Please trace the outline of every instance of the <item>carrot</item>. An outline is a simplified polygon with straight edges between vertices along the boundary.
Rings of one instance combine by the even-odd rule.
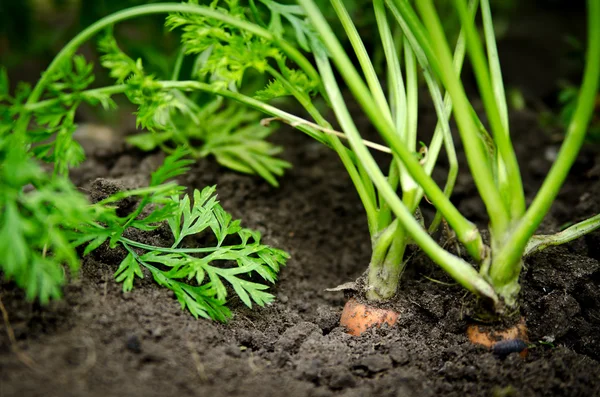
[[[527,328],[523,317],[517,325],[501,330],[488,325],[474,324],[469,326],[467,330],[467,336],[472,343],[484,346],[490,349],[497,355],[503,357],[513,352],[519,352],[522,358],[527,356],[527,341],[528,343]]]
[[[380,327],[384,324],[387,324],[392,327],[397,321],[399,314],[393,310],[377,308],[360,302],[353,298],[350,298],[345,305],[342,314],[340,321],[341,325],[346,327],[348,333],[354,336],[359,336],[372,327]]]

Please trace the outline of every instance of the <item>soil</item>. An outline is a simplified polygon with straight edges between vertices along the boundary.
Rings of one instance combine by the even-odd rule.
[[[10,283],[2,282],[0,295],[17,342],[13,346],[3,325],[0,337],[0,397],[21,396],[282,396],[586,396],[600,395],[600,230],[562,247],[551,248],[526,260],[522,276],[521,313],[526,318],[531,344],[526,359],[515,353],[503,358],[466,341],[467,311],[471,298],[423,255],[413,255],[394,305],[401,313],[396,326],[372,330],[359,337],[350,336],[337,324],[346,299],[343,293],[324,290],[360,278],[369,261],[370,247],[365,215],[350,181],[334,152],[287,128],[274,139],[285,146],[284,157],[294,165],[275,189],[262,180],[223,169],[210,159],[202,159],[178,182],[192,189],[217,184],[221,204],[246,226],[262,231],[265,243],[287,250],[292,256],[272,291],[278,299],[268,307],[251,310],[232,299],[233,318],[227,325],[195,318],[181,309],[173,295],[153,282],[149,274],[126,294],[112,276],[124,252],[102,248],[84,259],[80,275],[65,288],[64,298],[45,307],[25,302],[23,293]],[[127,188],[147,183],[149,173],[161,163],[161,153],[142,153],[127,147],[118,133],[86,124],[77,134],[88,150],[88,161],[72,174],[76,183],[94,199],[119,186]],[[597,147],[585,147],[539,232],[547,233],[600,212],[600,153]],[[511,114],[511,127],[529,198],[537,191],[559,145],[549,130],[539,127],[539,115],[527,110]],[[469,219],[485,227],[484,210],[464,166],[452,199]],[[434,113],[424,105],[420,128],[430,131]]]
[[[226,171],[209,159],[199,161],[179,182],[193,189],[216,183],[222,205],[247,226],[261,231],[267,243],[287,250],[292,256],[273,291],[278,300],[264,309],[249,310],[233,299],[234,317],[227,325],[196,319],[182,310],[171,293],[153,283],[149,274],[129,293],[124,294],[112,275],[124,252],[104,249],[84,259],[80,276],[65,289],[65,298],[46,307],[25,303],[22,292],[9,283],[3,283],[2,299],[17,340],[17,347],[34,362],[33,370],[25,365],[23,358],[13,353],[7,335],[0,336],[0,396],[210,395],[269,396],[356,396],[444,395],[453,396],[591,396],[600,394],[600,232],[564,246],[550,249],[527,260],[523,274],[522,313],[526,318],[532,345],[525,360],[514,353],[503,359],[467,342],[465,309],[470,299],[422,254],[413,256],[394,305],[402,311],[397,326],[372,331],[358,338],[347,335],[337,323],[345,300],[343,293],[324,290],[360,277],[369,259],[370,249],[365,217],[356,193],[334,153],[298,133],[287,130],[276,137],[286,147],[285,158],[294,164],[277,189],[257,178]],[[131,187],[142,184],[164,156],[159,153],[145,154],[131,149],[108,132],[88,126],[80,130],[80,138],[89,149],[89,160],[72,176],[91,197],[98,197],[116,186]],[[547,232],[600,211],[600,155],[593,147],[582,153],[541,231]],[[536,114],[524,112],[512,114],[513,129],[528,193],[535,193],[558,145],[539,128]],[[483,210],[466,171],[460,176],[454,199],[461,211],[484,227]],[[541,140],[529,139],[535,133]]]

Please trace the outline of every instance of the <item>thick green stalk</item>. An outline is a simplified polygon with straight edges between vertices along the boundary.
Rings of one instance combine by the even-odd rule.
[[[432,46],[431,40],[427,31],[417,16],[408,0],[385,0],[389,8],[395,13],[399,12],[401,14],[404,21],[409,28],[404,34],[411,33],[419,44],[419,49],[423,52],[425,57],[429,60],[432,69],[435,75],[440,76],[441,74],[441,67],[436,58],[434,49]]]
[[[406,73],[407,119],[407,127],[406,144],[411,151],[416,152],[418,123],[418,115],[419,111],[418,106],[418,93],[419,89],[418,85],[417,66],[414,52],[410,45],[404,45],[404,54]]]
[[[485,41],[487,52],[491,81],[495,99],[495,103],[498,109],[504,131],[508,134],[509,130],[509,123],[508,110],[501,69],[500,64],[495,35],[489,0],[481,0],[481,11],[483,23]]]
[[[471,172],[481,197],[485,204],[490,218],[491,227],[495,236],[502,236],[509,227],[510,217],[494,179],[491,165],[489,160],[474,117],[471,112],[472,108],[459,77],[454,72],[452,64],[452,58],[445,35],[437,14],[431,0],[421,0],[416,3],[430,34],[430,39],[433,44],[441,70],[441,77],[454,103],[453,109]],[[395,0],[402,4],[404,0]]]
[[[380,266],[384,262],[387,252],[393,241],[399,221],[395,219],[373,239],[371,261],[370,267],[375,267]]]
[[[491,281],[496,289],[509,304],[515,302],[518,285],[518,279],[520,271],[520,262],[526,246],[550,208],[567,176],[569,171],[577,156],[584,141],[588,125],[594,108],[600,77],[600,3],[596,0],[588,0],[588,45],[584,75],[575,113],[569,125],[565,139],[558,154],[557,158],[531,205],[520,222],[503,245],[494,255],[489,274]]]
[[[342,0],[330,0],[347,35],[354,50],[366,80],[371,93],[377,105],[390,122],[392,118],[384,92],[379,81],[379,78],[372,64],[371,59],[357,30],[353,22],[344,5]]]
[[[343,99],[326,54],[316,54],[318,67],[335,113],[358,159],[363,165],[379,191],[410,236],[428,256],[467,289],[480,296],[489,299],[496,305],[498,301],[493,290],[471,265],[440,247],[422,227],[403,203],[392,188],[364,144]],[[315,17],[313,12],[319,10],[312,4],[306,4],[309,0],[301,0],[311,19]]]
[[[384,0],[374,0],[373,5],[376,19],[386,60],[387,66],[389,94],[393,119],[397,132],[401,137],[405,137],[407,115],[406,114],[406,94],[400,61],[396,43],[388,22],[384,4]]]
[[[395,128],[379,110],[369,91],[362,81],[354,66],[317,7],[312,0],[299,0],[320,35],[339,71],[370,120],[388,143],[393,151],[402,161],[404,165],[415,181],[421,185],[428,197],[444,215],[448,222],[456,232],[459,239],[465,246],[470,254],[476,257],[481,255],[480,251],[482,246],[481,237],[476,227],[461,214],[429,175],[427,175],[418,161],[397,136]]]
[[[406,230],[397,217],[384,232],[382,240],[382,243],[378,237],[373,247],[373,254],[372,259],[369,265],[367,291],[366,295],[369,300],[380,301],[388,300],[394,296],[400,281],[400,276],[405,266],[404,255],[408,241]],[[413,214],[416,209],[419,202],[414,198],[418,195],[416,190],[404,191],[402,197],[402,202],[409,212]]]
[[[368,272],[366,298],[372,301],[383,301],[388,300],[396,294],[404,264],[403,258],[406,247],[406,232],[397,219],[384,231],[373,247],[373,253]]]
[[[392,221],[392,214],[391,210],[389,206],[383,197],[378,192],[379,212],[378,217],[381,225],[389,225]],[[399,183],[399,160],[393,157],[390,163],[388,173],[388,182],[394,191],[397,191]]]
[[[494,92],[495,103],[498,109],[502,124],[505,133],[510,137],[508,110],[500,64],[490,6],[488,0],[481,0],[481,12],[489,67],[492,87]],[[513,191],[512,186],[505,163],[502,156],[496,156],[496,161],[497,177],[503,199],[513,219],[519,219],[523,214],[525,210],[524,191],[520,187],[521,193],[516,200],[513,196]]]
[[[397,231],[399,223],[397,218],[377,235],[372,237],[372,253],[368,268],[366,294],[368,300],[379,301],[389,299],[396,291],[400,279],[395,279],[385,278],[380,275],[383,273],[383,265],[389,250],[394,241]],[[394,290],[391,294],[387,294],[382,291]]]
[[[406,80],[406,101],[407,109],[406,113],[407,117],[406,124],[406,135],[403,142],[405,147],[412,152],[416,154],[418,121],[418,86],[417,67],[413,50],[411,49],[410,45],[404,45],[404,53]],[[410,194],[411,198],[416,198],[415,192],[419,190],[419,186],[414,179],[410,177],[407,172],[402,172],[400,178],[403,195]],[[411,208],[413,204],[405,202]],[[401,171],[405,168],[401,166]],[[418,204],[414,202],[414,206]]]
[[[411,145],[411,139],[409,132],[409,108],[407,104],[407,95],[398,52],[402,47],[402,43],[398,37],[394,37],[387,18],[385,6],[383,0],[374,0],[373,5],[378,28],[387,65],[388,81],[388,86],[391,108],[392,117],[398,136],[411,147],[409,148],[414,151],[416,144],[416,136],[412,138],[414,140]],[[395,189],[397,181],[403,180],[402,186],[403,192],[413,191],[415,187],[415,183],[402,165],[401,162],[395,155],[390,165],[390,169],[388,178],[391,182],[392,187]],[[389,207],[385,201],[381,204],[382,211],[390,212]],[[397,262],[401,262],[403,257],[399,257]],[[416,108],[418,100],[414,100]],[[401,33],[399,29],[396,33]],[[402,235],[402,240],[405,240]]]
[[[519,167],[512,145],[509,132],[508,117],[502,79],[489,7],[487,0],[482,0],[482,10],[487,48],[489,56],[490,70],[488,67],[480,38],[470,14],[465,0],[455,0],[456,5],[467,41],[467,49],[475,74],[494,138],[501,159],[499,163],[499,184],[500,192],[506,192],[502,196],[510,214],[511,219],[519,219],[525,211],[525,200]]]
[[[452,103],[449,97],[442,99],[441,91],[437,83],[429,73],[425,73],[425,79],[433,101],[438,120],[431,143],[427,151],[427,156],[424,165],[426,171],[430,176],[438,158],[441,148],[442,141],[444,143],[447,155],[449,167],[447,179],[444,189],[445,196],[450,197],[454,187],[458,173],[458,161],[449,124],[449,119],[452,109]],[[435,232],[441,221],[443,215],[437,210],[436,214],[429,228],[430,233]],[[423,194],[422,189],[419,189],[417,199],[420,200]],[[484,258],[480,257],[475,259],[480,261]]]
[[[396,292],[399,281],[400,267],[405,246],[404,231],[396,218],[391,224],[381,223],[378,230],[383,230],[376,235],[372,235],[373,252],[368,274],[366,295],[369,300],[386,300],[392,297]],[[380,83],[369,56],[353,23],[343,4],[340,0],[332,0],[335,9],[351,42],[360,64],[370,90],[380,109],[391,120],[403,128],[397,131],[400,137],[405,135],[406,120],[400,121],[394,119],[393,114],[407,113],[405,109],[396,109],[395,113],[391,111]],[[396,79],[392,84],[397,84],[393,90],[396,99],[403,94],[398,92],[399,86],[403,86],[401,72],[399,68],[392,73]],[[404,181],[402,185],[403,193],[407,189],[410,181],[413,190],[416,186],[406,171],[402,170],[399,178]],[[380,200],[380,206],[382,210],[381,222],[390,221],[390,217],[386,215],[389,210],[386,202]],[[410,149],[416,145],[410,143],[410,137],[405,136],[404,140]],[[392,167],[397,167],[396,162],[392,161]]]
[[[388,7],[404,32],[411,46],[418,49],[415,53],[422,70],[438,116],[438,121],[430,145],[428,146],[427,157],[423,166],[426,171],[430,176],[438,158],[443,141],[447,154],[449,165],[448,177],[444,189],[446,196],[450,197],[458,172],[458,162],[449,124],[449,119],[452,109],[452,103],[449,93],[445,94],[443,101],[441,99],[441,90],[434,76],[425,53],[416,38],[411,31],[394,3],[387,1]],[[464,32],[461,29],[455,48],[453,62],[455,73],[460,75],[466,51]],[[433,234],[437,229],[442,219],[442,213],[438,210],[428,230]],[[478,0],[471,0],[469,6],[471,18],[474,18],[478,4]],[[421,189],[417,201],[419,201],[423,193]],[[483,258],[474,258],[479,261]]]

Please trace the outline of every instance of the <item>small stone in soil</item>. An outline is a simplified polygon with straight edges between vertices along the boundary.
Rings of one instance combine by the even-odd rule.
[[[458,365],[451,361],[446,361],[443,366],[444,367],[440,368],[439,373],[443,375],[448,379],[454,380],[458,379],[462,377],[462,372],[458,366]]]
[[[141,342],[137,335],[130,335],[126,340],[126,348],[131,351],[135,353],[141,353],[142,349],[141,348]]]

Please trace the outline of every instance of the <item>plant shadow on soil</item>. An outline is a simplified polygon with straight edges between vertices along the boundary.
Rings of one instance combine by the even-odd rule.
[[[527,259],[522,276],[522,312],[526,318],[532,345],[525,360],[514,354],[502,359],[467,341],[464,308],[468,301],[464,292],[424,256],[414,256],[404,277],[395,305],[401,313],[397,326],[371,331],[358,338],[349,336],[337,325],[345,299],[342,293],[324,290],[360,277],[369,262],[370,246],[363,209],[347,175],[333,152],[288,128],[274,138],[285,147],[285,158],[294,164],[276,190],[260,179],[223,170],[210,159],[200,161],[178,182],[192,189],[216,184],[221,204],[246,226],[262,231],[265,243],[287,250],[292,256],[272,291],[278,299],[268,307],[249,310],[232,298],[233,319],[226,325],[195,318],[181,310],[173,294],[155,284],[148,273],[135,283],[133,292],[124,293],[112,276],[125,253],[104,247],[84,259],[80,276],[65,288],[64,299],[44,307],[24,302],[24,294],[11,283],[2,282],[0,293],[18,343],[13,347],[4,329],[0,335],[0,397],[17,396],[259,396],[591,396],[600,394],[600,231],[561,247],[551,249]],[[94,200],[118,188],[131,188],[147,183],[148,174],[162,162],[162,154],[143,154],[127,148],[121,139],[94,131],[86,163],[72,174],[75,181]],[[600,154],[596,147],[583,150],[540,232],[554,232],[567,222],[577,221],[600,211]],[[558,145],[539,126],[537,115],[526,112],[512,114],[512,128],[528,196],[534,194],[551,164],[552,153]],[[452,199],[467,217],[485,227],[484,210],[464,165]],[[34,361],[31,369],[12,351],[15,347]],[[420,120],[431,128],[432,109],[425,110]],[[150,237],[157,244],[163,238],[159,231]]]

